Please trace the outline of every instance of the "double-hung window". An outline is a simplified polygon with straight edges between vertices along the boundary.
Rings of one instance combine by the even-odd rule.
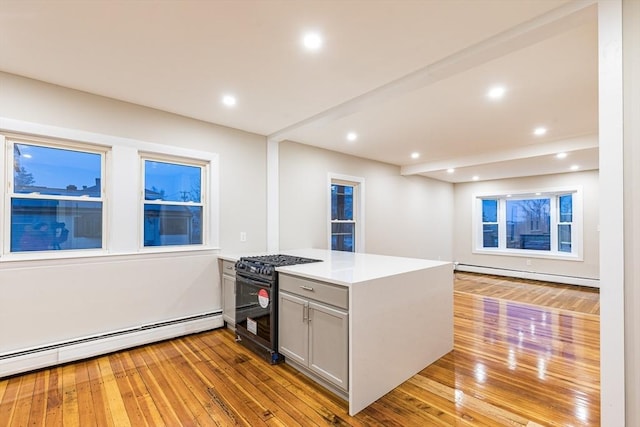
[[[143,246],[148,247],[178,245],[202,245],[203,241],[205,220],[203,183],[206,182],[205,175],[207,170],[205,164],[170,160],[161,158],[142,157],[144,176],[143,227]]]
[[[577,243],[581,242],[580,227],[575,227],[575,221],[581,221],[580,194],[578,190],[541,192],[529,194],[513,194],[484,196],[476,197],[476,214],[474,220],[476,224],[475,251],[483,253],[497,253],[503,255],[549,256],[553,257],[580,256],[581,248]]]
[[[558,251],[572,253],[573,204],[573,198],[572,194],[566,194],[558,196],[558,233],[557,231],[558,239]]]
[[[362,252],[364,248],[364,229],[362,225],[364,221],[364,178],[341,175],[329,174],[329,214],[330,218],[329,231],[329,245],[332,250],[354,252]]]
[[[354,212],[354,195],[355,186],[346,184],[332,184],[331,189],[331,250],[354,252],[355,250],[356,224]]]
[[[56,251],[90,249],[100,249],[104,247],[103,235],[104,189],[104,168],[106,151],[92,146],[58,143],[46,141],[7,138],[9,169],[13,173],[9,174],[8,211],[10,237],[7,250],[12,253],[35,251]]]
[[[499,233],[498,230],[499,225],[498,222],[498,199],[482,199],[482,240],[484,248],[497,248],[499,243],[498,238]]]

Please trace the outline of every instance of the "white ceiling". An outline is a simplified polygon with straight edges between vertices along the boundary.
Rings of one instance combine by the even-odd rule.
[[[301,0],[207,1],[32,1],[0,0],[0,70],[268,136],[275,141],[286,139],[402,166],[404,174],[420,174],[451,182],[469,181],[473,175],[488,179],[565,172],[575,163],[583,170],[598,168],[598,95],[597,14],[594,0],[404,0],[305,1]],[[324,46],[317,53],[303,50],[300,40],[304,31],[317,30],[324,36]],[[503,100],[490,102],[485,95],[489,86],[501,83],[508,89]],[[235,93],[239,102],[231,109],[219,102],[224,93]],[[541,138],[531,134],[535,126],[546,126],[549,132]],[[354,143],[345,140],[348,130],[360,135]],[[552,156],[561,150],[570,154],[561,161]],[[411,152],[420,152],[420,159],[410,159]]]

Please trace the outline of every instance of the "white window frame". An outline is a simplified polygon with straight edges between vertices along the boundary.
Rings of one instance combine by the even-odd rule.
[[[534,258],[560,259],[564,260],[583,261],[583,192],[581,187],[577,187],[524,191],[515,191],[495,193],[476,194],[472,195],[472,228],[473,232],[472,245],[472,253],[487,255],[514,256]],[[550,222],[550,251],[526,249],[512,249],[506,247],[506,200],[534,199],[535,198],[549,198],[550,202],[549,210]],[[493,199],[498,200],[498,223],[499,243],[497,248],[483,248],[482,199]],[[572,221],[571,225],[572,251],[568,252],[559,251],[558,244],[558,224],[565,224],[559,221],[559,208],[558,203],[559,197],[568,194],[572,194]]]
[[[501,215],[502,213],[500,207],[500,202],[499,198],[485,197],[480,199],[480,228],[481,236],[480,238],[483,245],[484,239],[484,225],[498,225],[498,236],[501,236],[503,234],[500,232],[501,224]],[[496,222],[488,221],[483,221],[483,211],[482,200],[496,200]],[[483,249],[497,249],[495,248],[485,248],[481,245]]]
[[[53,141],[74,144],[83,147],[93,147],[106,152],[103,168],[103,250],[93,249],[84,249],[61,251],[6,253],[5,247],[10,246],[8,234],[10,229],[10,218],[6,213],[8,208],[6,201],[7,197],[0,197],[0,211],[5,218],[0,218],[0,263],[21,262],[25,260],[32,262],[54,262],[58,259],[75,258],[120,256],[127,255],[134,256],[151,251],[141,251],[139,243],[140,228],[139,197],[142,182],[140,178],[139,164],[140,152],[151,153],[154,157],[179,158],[194,162],[206,163],[208,175],[202,184],[206,191],[201,194],[206,202],[207,221],[203,225],[203,245],[173,246],[158,246],[154,252],[174,253],[179,252],[208,252],[219,249],[219,197],[219,157],[217,153],[90,132],[75,129],[53,126],[13,119],[0,116],[0,163],[4,168],[7,162],[6,137],[15,137]],[[4,171],[0,176],[0,186],[6,193],[8,185],[8,172]]]
[[[560,206],[559,199],[563,196],[570,194],[575,195],[572,193],[563,193],[557,195],[556,200],[558,201],[556,209],[557,220],[556,225],[556,234],[557,238],[556,247],[559,252],[560,238],[560,232],[559,230],[561,225],[569,225],[571,230],[571,242],[572,252],[573,254],[574,240],[574,235],[573,237],[575,226],[575,216],[573,204],[574,201],[572,199],[572,210],[571,221],[561,221]]]
[[[141,185],[140,192],[139,225],[139,247],[141,251],[166,251],[172,248],[175,250],[186,250],[208,246],[208,239],[209,231],[208,227],[209,221],[208,187],[209,177],[210,163],[203,160],[161,154],[149,152],[139,152],[140,163],[140,181]],[[202,209],[201,225],[202,229],[202,244],[174,245],[144,246],[144,204],[152,204],[178,206],[200,206]],[[145,200],[145,161],[151,161],[160,162],[178,165],[197,167],[201,168],[201,178],[200,203],[192,202],[164,201],[149,200]]]
[[[355,248],[354,253],[365,253],[365,245],[364,226],[365,212],[364,208],[365,204],[365,179],[361,177],[332,173],[328,173],[327,184],[327,222],[328,226],[327,233],[327,248],[331,250],[332,246],[332,224],[335,222],[345,222],[343,221],[333,221],[331,217],[332,210],[331,201],[331,185],[348,185],[354,188],[354,217],[353,221],[355,224]]]
[[[5,189],[1,207],[4,217],[2,228],[2,242],[0,254],[0,260],[18,260],[70,258],[86,255],[94,256],[106,253],[108,242],[107,227],[108,198],[106,197],[107,165],[110,147],[75,141],[28,135],[14,134],[10,132],[0,135],[0,146],[4,147],[0,156],[0,162],[6,170],[6,174],[0,181]],[[86,249],[33,251],[11,252],[11,228],[12,224],[11,203],[12,198],[39,200],[58,200],[92,202],[102,202],[101,214],[102,218],[101,247]],[[84,197],[56,195],[24,194],[14,193],[14,182],[13,165],[9,164],[13,159],[14,147],[16,143],[50,148],[76,151],[101,155],[100,197],[94,197],[88,198]]]

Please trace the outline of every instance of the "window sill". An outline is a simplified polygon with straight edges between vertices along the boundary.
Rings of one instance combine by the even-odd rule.
[[[493,250],[484,248],[480,249],[475,248],[472,252],[473,254],[482,255],[491,255],[513,257],[535,258],[566,261],[583,261],[583,257],[577,254],[572,253],[554,252],[545,252],[533,250],[521,250],[515,249],[511,250],[497,249]]]
[[[190,247],[162,247],[150,249],[148,248],[142,248],[138,251],[111,252],[101,249],[89,250],[46,251],[40,252],[18,253],[6,254],[0,257],[0,264],[6,264],[43,261],[43,262],[52,261],[83,260],[88,259],[106,259],[120,257],[149,257],[160,256],[170,254],[181,254],[215,252],[219,251],[220,247],[200,246],[196,248]]]

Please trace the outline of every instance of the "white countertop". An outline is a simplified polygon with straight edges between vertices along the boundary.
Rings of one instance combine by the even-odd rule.
[[[279,272],[346,286],[356,283],[363,282],[414,271],[450,264],[452,263],[448,262],[361,253],[356,253],[318,249],[279,250],[277,253],[317,259],[321,259],[323,262],[312,263],[287,266],[276,268]],[[236,261],[242,256],[266,255],[263,253],[257,254],[253,253],[240,255],[228,254],[219,254],[218,257],[229,261]]]

